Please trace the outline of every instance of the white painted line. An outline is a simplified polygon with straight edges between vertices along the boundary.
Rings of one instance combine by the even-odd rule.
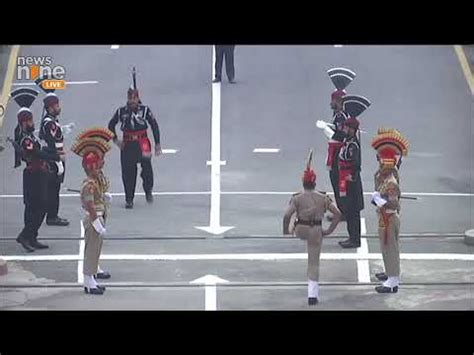
[[[370,269],[369,260],[367,259],[360,259],[362,260],[357,260],[358,282],[365,283],[369,283],[370,281]],[[369,254],[367,238],[361,238],[361,247],[357,249],[357,254],[362,256],[367,255]],[[364,220],[364,225],[365,223],[365,218]]]
[[[260,261],[289,260],[307,260],[307,253],[237,253],[233,254],[107,254],[101,255],[100,260],[126,261],[173,261],[188,260],[192,261],[197,260],[203,261],[204,260],[212,261],[219,260],[243,260],[247,261],[251,260]],[[474,261],[474,254],[440,253],[402,253],[399,257],[403,260],[417,260],[436,261],[440,260],[457,261]],[[79,261],[79,254],[67,254],[65,255],[2,255],[2,259],[6,261]],[[361,260],[365,259],[372,260],[382,260],[382,254],[378,253],[365,253],[321,253],[321,260]]]
[[[225,162],[221,161],[221,88],[220,83],[212,83],[211,126],[211,159],[206,163],[211,166],[211,192],[210,215],[210,219],[209,226],[194,227],[198,229],[215,235],[224,233],[235,227],[231,226],[220,226],[220,199],[221,195],[220,168]],[[212,76],[211,81],[215,76],[215,69],[214,65],[215,61],[215,46],[213,46],[212,65]]]
[[[179,151],[175,149],[162,149],[162,153],[165,154],[175,154]]]
[[[344,46],[342,45],[334,45],[335,48],[341,48]]]
[[[120,45],[111,45],[111,49],[114,50],[121,48],[120,47]]]
[[[217,276],[213,275],[207,275],[205,276],[190,282],[190,284],[201,284],[205,285],[205,311],[217,311],[217,289],[216,285],[219,283],[228,283],[228,280],[222,279]]]
[[[66,81],[66,85],[77,85],[94,84],[98,84],[98,81]],[[38,85],[34,82],[16,82],[11,85],[15,86],[34,86]]]
[[[219,194],[226,195],[291,195],[295,193],[295,191],[220,191],[220,180],[219,182]],[[439,193],[407,192],[402,194],[408,196],[444,197],[474,197],[474,193]],[[182,192],[176,191],[178,192],[154,192],[153,195],[208,195],[212,193],[211,191],[192,191]],[[2,194],[0,198],[23,198],[23,195],[17,194]],[[79,194],[75,193],[69,194],[60,194],[60,197],[79,197]],[[215,162],[209,161],[209,165],[225,165],[226,161]],[[114,196],[124,196],[124,193],[110,193]],[[371,196],[373,192],[365,192],[364,195]],[[137,192],[136,195],[144,195],[144,192]],[[330,195],[334,194],[331,192],[326,192]]]
[[[84,282],[83,277],[83,261],[84,257],[85,241],[84,236],[85,238],[85,232],[82,220],[81,220],[80,224],[80,228],[81,232],[80,233],[81,236],[79,248],[79,256],[77,272],[77,282],[78,284],[82,284]]]
[[[362,217],[361,220],[361,235],[363,236],[367,235],[366,223],[366,219]]]
[[[277,148],[256,148],[252,151],[255,153],[277,153],[281,150]]]

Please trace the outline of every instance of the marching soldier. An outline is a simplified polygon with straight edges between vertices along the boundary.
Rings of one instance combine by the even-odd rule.
[[[347,118],[347,114],[343,110],[343,98],[346,94],[345,88],[353,81],[356,75],[353,71],[345,68],[333,68],[328,70],[328,74],[336,89],[331,95],[331,101],[330,105],[333,112],[333,121],[330,125],[322,121],[318,121],[318,127],[322,128],[328,139],[328,150],[326,162],[326,165],[329,171],[330,180],[332,185],[336,202],[339,209],[343,213],[343,207],[340,198],[338,183],[338,157],[339,151],[342,146],[345,135],[343,131],[344,123]],[[344,213],[341,220],[345,220]]]
[[[295,235],[301,239],[307,241],[308,261],[307,273],[308,279],[308,305],[314,305],[319,302],[319,262],[323,235],[324,236],[331,234],[335,229],[340,220],[341,214],[337,207],[332,201],[330,197],[323,192],[315,191],[316,181],[316,173],[311,169],[312,151],[311,151],[302,180],[304,191],[293,195],[284,216],[283,225],[283,235],[290,234],[290,221],[295,213],[296,215],[294,230]],[[329,229],[322,229],[322,218],[327,210],[331,211],[334,216]]]
[[[28,252],[32,252],[36,249],[44,249],[49,247],[37,241],[39,229],[44,220],[47,208],[47,187],[49,170],[48,166],[51,161],[60,162],[60,157],[56,152],[42,146],[34,134],[35,127],[31,110],[29,109],[38,95],[37,91],[27,88],[15,90],[11,94],[12,98],[18,103],[21,108],[17,113],[18,124],[15,130],[15,140],[11,141],[15,149],[15,168],[21,165],[21,161],[26,162],[26,167],[23,171],[23,199],[25,207],[24,216],[24,227],[16,240]]]
[[[370,106],[370,102],[365,98],[361,96],[345,96],[343,99],[344,110],[349,116],[344,122],[344,126],[343,130],[346,135],[343,145],[340,150],[338,158],[338,167],[339,171],[338,176],[339,181],[338,186],[344,213],[346,218],[347,226],[347,230],[350,237],[346,240],[338,243],[344,248],[356,248],[360,247],[361,230],[360,219],[360,211],[364,209],[363,187],[360,174],[361,170],[361,155],[360,142],[357,137],[357,133],[360,123],[356,118]]]
[[[377,152],[377,159],[379,163],[379,168],[374,177],[375,183],[375,191],[372,197],[372,202],[377,208],[377,212],[379,220],[379,226],[378,231],[383,258],[385,272],[379,273],[375,275],[378,280],[383,282],[383,284],[375,288],[378,293],[396,293],[399,287],[400,267],[399,235],[400,227],[400,216],[399,218],[401,193],[399,183],[398,167],[400,167],[401,157],[407,155],[409,143],[397,130],[391,129],[378,129],[378,135],[372,140],[372,146]]]
[[[109,187],[109,181],[102,172],[105,154],[111,149],[110,142],[114,136],[112,132],[106,129],[100,128],[93,128],[86,131],[79,135],[71,149],[76,154],[82,157],[82,165],[87,176],[83,182],[80,195],[83,209],[85,210],[85,215],[82,221],[85,231],[85,242],[83,270],[84,280],[84,290],[86,294],[102,295],[106,289],[96,282],[96,278],[109,278],[110,274],[106,273],[99,269],[99,260],[104,236],[106,232],[107,212],[111,197],[107,192]],[[104,274],[107,277],[97,277]]]
[[[127,105],[117,109],[114,115],[108,125],[108,129],[114,133],[114,141],[121,150],[121,159],[122,179],[125,191],[126,206],[127,210],[133,208],[133,203],[137,177],[137,164],[140,163],[142,168],[141,177],[143,181],[143,187],[146,197],[147,203],[153,203],[153,197],[152,192],[154,181],[153,172],[151,162],[151,144],[147,134],[148,125],[150,125],[153,133],[155,144],[155,155],[158,156],[162,153],[160,142],[160,132],[158,124],[150,108],[141,103],[135,79],[135,70],[133,73],[133,85],[128,91],[128,98]],[[123,136],[123,140],[118,139],[115,128],[119,121]]]
[[[61,112],[61,108],[59,104],[59,99],[57,95],[49,90],[43,101],[45,114],[42,119],[39,136],[47,145],[50,150],[56,152],[60,157],[60,161],[51,163],[47,189],[48,201],[46,223],[51,226],[69,226],[69,221],[58,216],[60,201],[60,195],[61,185],[64,181],[65,173],[65,162],[64,137],[62,129],[58,119]]]

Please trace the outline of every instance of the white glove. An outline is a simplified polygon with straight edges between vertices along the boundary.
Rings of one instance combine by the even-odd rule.
[[[92,224],[97,233],[101,236],[103,236],[106,234],[106,230],[101,221],[100,217],[99,217],[95,220],[94,220]]]
[[[384,206],[387,202],[386,200],[382,198],[379,192],[374,192],[372,195],[372,200],[379,208]]]
[[[105,193],[104,196],[105,202],[109,204],[112,202],[113,198],[111,194],[109,193]]]
[[[64,135],[66,135],[70,134],[75,127],[75,123],[73,122],[71,123],[66,125],[62,125],[61,128]]]
[[[333,125],[321,120],[319,120],[316,122],[316,126],[321,129],[322,129],[324,133],[328,139],[331,139],[334,134]]]
[[[57,164],[58,170],[57,175],[60,176],[64,173],[64,166],[62,162],[63,161],[58,161],[60,162],[55,162],[56,166]]]
[[[320,129],[325,129],[328,125],[328,123],[324,121],[320,120],[319,119],[316,123],[316,126]]]

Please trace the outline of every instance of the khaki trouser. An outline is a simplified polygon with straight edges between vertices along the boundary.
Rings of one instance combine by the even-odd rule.
[[[383,259],[385,268],[385,272],[387,276],[396,277],[400,277],[400,257],[399,242],[400,220],[398,214],[391,214],[389,218],[389,223],[387,234],[387,240],[385,244],[385,228],[383,228],[383,223],[380,216],[379,220],[379,228],[378,230]]]
[[[320,257],[322,242],[322,230],[321,226],[313,226],[313,227],[302,225],[297,225],[295,232],[296,236],[307,241],[308,262],[307,275],[309,280],[315,281],[319,281],[319,267]]]
[[[94,275],[97,273],[98,269],[99,260],[103,243],[103,239],[97,232],[93,227],[92,222],[87,215],[83,220],[85,231],[85,247],[84,252],[83,273],[86,275]]]

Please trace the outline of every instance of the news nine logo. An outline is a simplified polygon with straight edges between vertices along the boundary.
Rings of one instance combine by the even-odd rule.
[[[66,73],[64,66],[54,64],[51,56],[19,56],[17,59],[17,80],[30,80],[35,81],[39,78],[47,78],[41,82],[41,86],[45,89],[65,89],[66,85],[65,77]]]

